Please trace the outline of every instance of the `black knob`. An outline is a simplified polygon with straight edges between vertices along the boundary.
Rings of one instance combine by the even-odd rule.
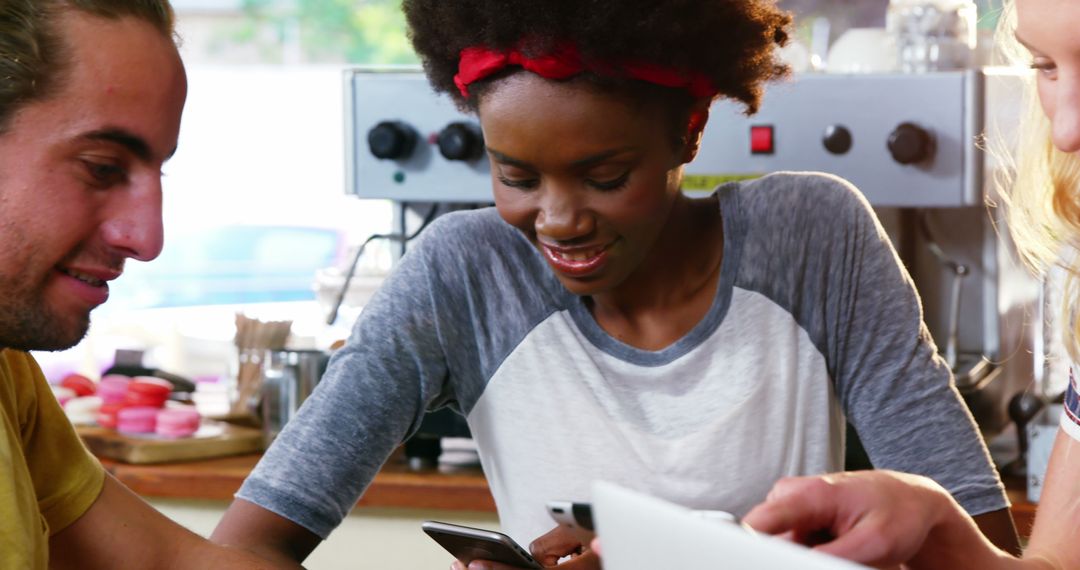
[[[888,139],[888,148],[893,158],[899,163],[905,165],[915,164],[925,161],[933,156],[935,150],[934,138],[928,131],[912,123],[902,123],[890,135]]]
[[[1040,397],[1026,391],[1015,395],[1009,401],[1007,407],[1007,413],[1017,427],[1019,456],[1013,461],[1005,465],[1001,470],[1006,474],[1012,476],[1027,476],[1027,457],[1029,446],[1027,427],[1030,423],[1046,405],[1045,401]]]
[[[398,121],[385,121],[379,123],[368,132],[368,143],[371,153],[378,158],[396,160],[406,158],[411,154],[417,139],[417,132],[406,123]]]
[[[479,157],[484,147],[483,137],[479,128],[474,124],[462,122],[456,122],[448,125],[438,134],[437,142],[441,155],[449,160],[468,161]]]
[[[826,128],[823,139],[823,143],[825,147],[830,153],[838,155],[846,154],[851,149],[853,141],[851,133],[846,127],[839,125],[831,125]]]

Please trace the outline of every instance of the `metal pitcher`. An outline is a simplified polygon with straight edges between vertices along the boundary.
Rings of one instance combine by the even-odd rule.
[[[312,392],[326,369],[330,354],[319,350],[275,350],[269,352],[269,360],[266,365],[262,393],[262,423],[267,446],[295,414],[303,402]]]

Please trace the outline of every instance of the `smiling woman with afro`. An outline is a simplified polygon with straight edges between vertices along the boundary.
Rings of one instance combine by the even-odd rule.
[[[443,215],[427,228],[361,314],[345,347],[336,353],[314,394],[269,449],[222,523],[233,543],[303,555],[342,520],[394,449],[419,426],[427,409],[449,407],[466,416],[505,531],[548,567],[571,554],[560,570],[598,569],[598,555],[554,527],[544,508],[548,500],[589,501],[592,480],[615,482],[696,509],[746,514],[780,478],[842,470],[846,418],[855,427],[875,466],[930,476],[952,492],[969,512],[997,517],[1007,504],[982,442],[924,326],[916,293],[866,201],[846,181],[819,173],[777,173],[752,181],[721,185],[711,195],[691,197],[681,191],[684,166],[699,153],[713,100],[726,97],[755,112],[768,82],[788,74],[777,53],[786,40],[791,17],[767,0],[404,0],[410,35],[433,87],[478,117],[487,157],[449,168],[489,167],[494,207]]]

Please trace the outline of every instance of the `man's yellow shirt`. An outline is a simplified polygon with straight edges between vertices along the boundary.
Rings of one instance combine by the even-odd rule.
[[[54,397],[34,358],[26,352],[3,349],[0,353],[0,568],[46,568],[48,563],[48,541],[50,536],[62,530],[82,516],[99,496],[104,483],[104,471],[100,464],[85,448]]]

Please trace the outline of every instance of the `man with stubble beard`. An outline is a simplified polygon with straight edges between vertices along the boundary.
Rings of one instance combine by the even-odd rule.
[[[126,259],[151,260],[162,250],[161,167],[175,150],[186,92],[186,75],[174,42],[173,11],[166,0],[0,0],[0,474],[0,568],[201,568],[270,566],[246,551],[214,545],[164,517],[112,478],[81,444],[28,350],[57,350],[75,345],[87,332],[90,311],[107,300],[110,281],[120,276]]]

